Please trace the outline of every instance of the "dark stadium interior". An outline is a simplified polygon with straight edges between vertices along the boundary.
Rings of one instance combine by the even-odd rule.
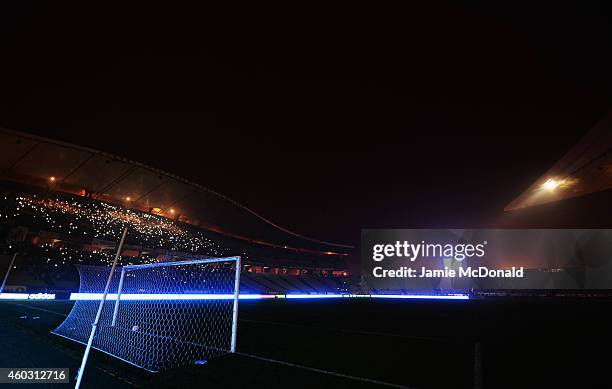
[[[600,6],[531,5],[528,10],[492,5],[462,7],[442,2],[437,5],[413,5],[401,10],[333,7],[280,10],[269,8],[236,10],[205,8],[195,11],[147,8],[97,9],[94,13],[70,7],[18,5],[4,13],[2,49],[7,60],[1,63],[3,79],[0,125],[102,150],[178,174],[229,196],[281,225],[319,239],[357,244],[361,227],[485,226],[515,197],[567,151],[610,108],[612,83],[607,45],[610,27]],[[451,190],[453,201],[443,201]]]
[[[485,388],[607,387],[612,288],[524,289],[464,286],[373,288],[362,274],[361,231],[367,229],[608,229],[612,228],[612,25],[609,11],[602,4],[546,5],[457,4],[443,1],[402,7],[306,5],[183,8],[169,3],[161,7],[16,3],[1,5],[0,21],[0,282],[0,325],[0,368],[68,367],[74,384],[87,339],[69,336],[76,329],[90,331],[91,318],[78,316],[85,305],[93,317],[108,272],[108,291],[118,303],[100,308],[101,334],[124,333],[111,353],[94,343],[83,387],[340,388]],[[188,365],[151,373],[118,354],[128,345],[144,355],[157,354],[158,349],[139,350],[160,340],[171,350],[187,347],[213,349],[220,357],[190,360]],[[561,257],[556,267],[541,258],[526,262],[527,271],[548,278],[590,274],[605,283],[612,279],[612,257],[606,254],[591,262]],[[217,277],[226,276],[223,289],[196,269],[127,287],[119,309],[124,270],[134,266],[179,266],[196,262]],[[163,328],[165,318],[181,336],[210,323],[232,346],[209,347],[205,334],[185,339],[148,332],[146,324]],[[120,308],[124,319],[143,314],[143,321],[113,327]],[[83,277],[83,267],[91,266],[95,288]],[[164,281],[181,285],[164,291]],[[121,273],[111,273],[114,258]],[[68,335],[55,336],[63,324]]]

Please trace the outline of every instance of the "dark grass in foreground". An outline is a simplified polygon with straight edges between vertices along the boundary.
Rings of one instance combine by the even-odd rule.
[[[210,361],[205,365],[195,365],[154,374],[148,373],[93,350],[82,387],[163,387],[252,388],[386,387],[371,381],[361,381],[344,376],[358,377],[404,386],[422,388],[469,388],[474,386],[474,344],[480,342],[484,387],[491,388],[592,386],[607,376],[607,358],[598,356],[610,350],[610,324],[606,312],[612,308],[612,302],[600,300],[519,300],[442,301],[302,300],[241,301],[238,340],[238,355],[227,355]],[[6,302],[0,302],[0,367],[69,367],[74,378],[84,347],[49,333],[71,309],[71,302],[49,301]],[[280,361],[316,369],[308,370],[271,361]]]

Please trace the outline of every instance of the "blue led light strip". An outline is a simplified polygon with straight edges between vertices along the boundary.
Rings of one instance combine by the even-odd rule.
[[[470,296],[461,294],[447,295],[370,295],[345,294],[240,294],[239,298],[244,300],[281,298],[282,299],[318,299],[341,298],[374,298],[397,299],[429,299],[452,300],[468,300]],[[232,294],[121,294],[121,300],[143,301],[146,300],[168,300],[172,301],[189,300],[230,300],[234,298]],[[102,294],[100,293],[71,293],[70,300],[101,300]],[[117,300],[117,294],[107,294],[107,300]]]

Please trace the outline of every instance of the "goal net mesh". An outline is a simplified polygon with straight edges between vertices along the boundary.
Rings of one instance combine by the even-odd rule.
[[[149,371],[158,371],[188,364],[203,363],[210,359],[233,351],[235,340],[234,309],[237,309],[237,280],[239,276],[239,258],[233,257],[214,259],[118,267],[113,275],[108,293],[92,345],[96,349]],[[53,333],[83,344],[87,343],[111,268],[105,267],[77,265],[80,278],[79,293],[73,296],[77,300],[70,313],[65,320]]]

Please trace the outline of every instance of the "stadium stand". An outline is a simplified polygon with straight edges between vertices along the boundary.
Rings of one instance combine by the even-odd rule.
[[[54,291],[60,293],[74,291],[79,284],[75,264],[110,266],[123,227],[128,226],[129,231],[119,265],[135,265],[156,262],[189,260],[213,257],[241,256],[243,265],[241,283],[244,293],[337,293],[356,289],[356,284],[347,272],[346,261],[354,247],[306,237],[274,223],[248,208],[217,192],[168,172],[104,152],[7,129],[0,129],[0,275],[4,272],[14,252],[19,254],[7,286],[29,291]]]
[[[130,231],[123,250],[120,265],[126,265],[239,255],[243,258],[243,276],[241,280],[242,293],[274,294],[349,293],[356,290],[341,261],[327,255],[281,249],[233,238],[222,234],[165,217],[81,196],[29,187],[23,185],[5,184],[0,207],[2,254],[5,263],[13,252],[20,252],[8,285],[24,288],[29,292],[69,293],[78,290],[78,278],[74,264],[109,266],[112,262],[116,243],[123,225],[127,225]]]

